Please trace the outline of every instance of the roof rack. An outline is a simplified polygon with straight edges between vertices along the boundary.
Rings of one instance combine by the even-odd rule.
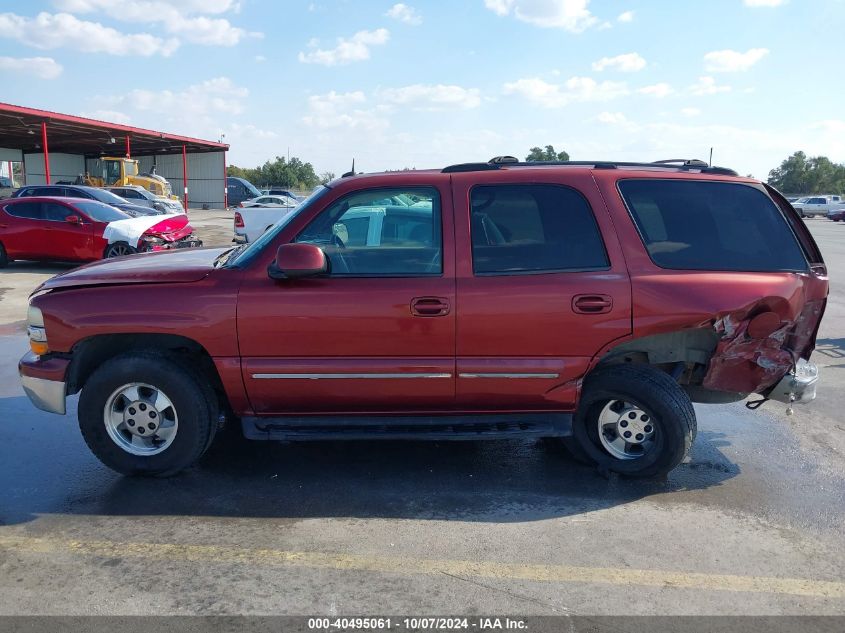
[[[448,166],[442,169],[442,173],[453,173],[496,170],[503,168],[516,167],[557,166],[576,166],[591,167],[595,169],[644,168],[660,168],[699,172],[719,175],[738,176],[737,172],[729,168],[710,166],[707,162],[697,159],[673,159],[650,162],[589,161],[520,161],[512,156],[498,156],[485,163],[465,163]]]

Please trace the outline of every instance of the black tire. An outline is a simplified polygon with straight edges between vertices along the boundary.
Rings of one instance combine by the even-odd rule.
[[[577,460],[596,465],[600,468],[631,477],[655,477],[664,476],[682,462],[686,456],[697,433],[697,424],[693,405],[684,390],[666,373],[647,365],[620,365],[598,370],[586,378],[578,410],[573,421],[573,437],[566,438],[565,445]],[[646,454],[635,459],[621,459],[612,455],[602,444],[598,434],[598,417],[605,405],[614,400],[623,400],[634,405],[649,416],[655,428],[654,444]]]
[[[79,426],[86,443],[98,459],[111,469],[126,475],[170,476],[194,464],[211,445],[218,423],[219,408],[217,398],[208,381],[190,367],[163,353],[138,351],[126,353],[106,361],[89,378],[82,389],[78,409]],[[178,417],[178,428],[172,443],[162,452],[149,456],[135,455],[121,448],[110,436],[106,428],[104,412],[109,397],[120,387],[130,383],[145,383],[163,391],[172,402]]]
[[[114,244],[110,244],[106,249],[104,253],[104,259],[135,254],[139,251],[125,242],[115,242]]]
[[[9,259],[5,248],[1,242],[0,244],[0,268],[3,268],[7,266],[10,260]]]

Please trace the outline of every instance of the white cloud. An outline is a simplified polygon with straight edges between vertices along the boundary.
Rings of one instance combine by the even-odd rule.
[[[644,69],[647,65],[646,60],[637,53],[630,53],[628,54],[623,54],[613,57],[604,57],[592,64],[592,70],[600,72],[608,68],[622,72],[636,72]]]
[[[48,57],[17,58],[0,56],[0,72],[15,72],[30,76],[34,76],[43,79],[54,79],[61,75],[64,68],[53,59]]]
[[[617,17],[617,21],[621,23],[629,23],[633,21],[635,13],[629,10],[622,13]]]
[[[422,23],[422,18],[418,11],[411,6],[401,3],[396,3],[386,13],[385,15],[398,21],[411,25],[418,25]]]
[[[590,0],[485,0],[485,5],[488,9],[501,16],[507,16],[513,14],[518,20],[545,28],[561,28],[578,34],[600,22],[588,9]]]
[[[10,13],[0,14],[0,37],[10,38],[32,47],[45,50],[65,47],[85,52],[96,53],[104,53],[122,56],[147,56],[157,55],[170,56],[178,47],[179,43],[177,39],[165,39],[145,33],[131,34],[123,33],[99,23],[80,20],[67,13],[52,14],[41,11],[34,19]]]
[[[133,0],[133,2],[117,2],[113,0],[54,0],[54,5],[61,10],[76,14],[95,13],[104,15],[120,21],[143,24],[160,24],[167,33],[178,35],[191,43],[219,46],[233,46],[246,36],[261,36],[261,33],[248,33],[243,29],[232,25],[226,18],[211,18],[207,16],[239,10],[239,4],[230,0],[212,0],[208,2],[193,0],[170,1],[160,0]]]
[[[596,118],[599,122],[607,124],[614,125],[624,124],[628,122],[627,117],[623,113],[617,112],[601,112]]]
[[[431,85],[416,84],[398,88],[390,88],[379,91],[378,96],[386,102],[401,105],[411,105],[419,109],[440,110],[450,107],[455,107],[461,109],[470,109],[478,107],[481,102],[479,90],[474,88],[466,88],[455,85],[445,85],[441,84]]]
[[[124,112],[122,112],[111,110],[99,109],[93,111],[83,112],[81,116],[88,118],[111,123],[128,124],[131,122],[131,117]]]
[[[549,83],[539,78],[525,78],[505,84],[503,88],[506,94],[516,94],[544,108],[554,108],[563,107],[574,102],[596,102],[609,101],[626,95],[630,93],[626,83],[609,81],[597,82],[591,78],[581,77],[573,77],[561,85]]]
[[[257,55],[254,57],[254,61],[258,63],[262,63],[266,61],[268,59],[263,55]]]
[[[98,102],[116,110],[120,106],[120,111],[159,112],[168,112],[173,120],[195,123],[199,119],[206,118],[214,114],[235,115],[242,113],[244,109],[243,102],[250,93],[247,89],[237,85],[226,77],[217,77],[188,87],[180,91],[135,89],[124,94],[108,97],[98,97]]]
[[[789,0],[743,0],[744,5],[748,7],[756,8],[763,7],[775,7],[785,5]]]
[[[700,96],[712,95],[714,94],[730,92],[732,87],[723,85],[718,85],[714,77],[707,76],[701,76],[696,83],[690,87],[690,91],[693,95]]]
[[[227,143],[237,142],[246,139],[273,139],[279,136],[275,131],[263,129],[251,124],[244,125],[236,123],[232,123],[226,128],[225,139]]]
[[[743,53],[731,50],[722,50],[710,52],[704,56],[705,65],[707,72],[742,72],[747,71],[766,56],[770,50],[763,48],[754,48]]]
[[[674,94],[675,90],[667,83],[659,83],[647,86],[646,86],[637,90],[638,93],[659,98],[664,98],[670,95]]]
[[[380,130],[388,127],[389,123],[385,117],[386,110],[384,106],[368,107],[366,95],[361,91],[342,93],[332,91],[326,94],[310,96],[308,100],[309,112],[302,120],[307,125],[318,128],[325,129],[342,127],[347,128],[371,130]]]
[[[693,107],[686,107],[681,109],[681,114],[687,117],[696,117],[701,115],[701,110],[697,108]]]
[[[315,49],[306,53],[300,52],[298,56],[299,61],[303,63],[314,63],[329,66],[343,65],[355,62],[370,59],[370,47],[385,44],[389,38],[389,30],[382,28],[372,31],[360,31],[354,34],[350,39],[338,38],[336,47],[332,49],[319,49],[317,41],[312,39],[309,43],[309,47]]]

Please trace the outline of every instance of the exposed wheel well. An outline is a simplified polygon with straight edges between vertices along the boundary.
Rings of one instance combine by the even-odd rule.
[[[691,328],[644,337],[623,343],[609,350],[602,358],[594,370],[614,365],[631,363],[648,364],[670,373],[685,390],[694,402],[705,403],[719,403],[732,402],[744,399],[748,393],[714,391],[701,387],[711,359],[719,341],[719,335],[711,328]]]
[[[94,370],[106,361],[118,355],[131,351],[143,351],[158,350],[185,364],[207,378],[223,404],[228,405],[225,391],[213,360],[205,348],[194,340],[179,335],[163,334],[112,334],[92,337],[79,342],[74,346],[67,378],[67,393],[72,394],[81,390]]]

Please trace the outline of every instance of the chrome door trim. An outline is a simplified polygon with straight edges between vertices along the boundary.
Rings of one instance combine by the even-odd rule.
[[[452,378],[452,373],[259,373],[251,375],[253,379],[303,379],[308,380],[331,379],[437,379]]]
[[[506,372],[504,373],[459,373],[459,378],[482,378],[505,379],[554,379],[559,378],[559,373],[510,373]]]

